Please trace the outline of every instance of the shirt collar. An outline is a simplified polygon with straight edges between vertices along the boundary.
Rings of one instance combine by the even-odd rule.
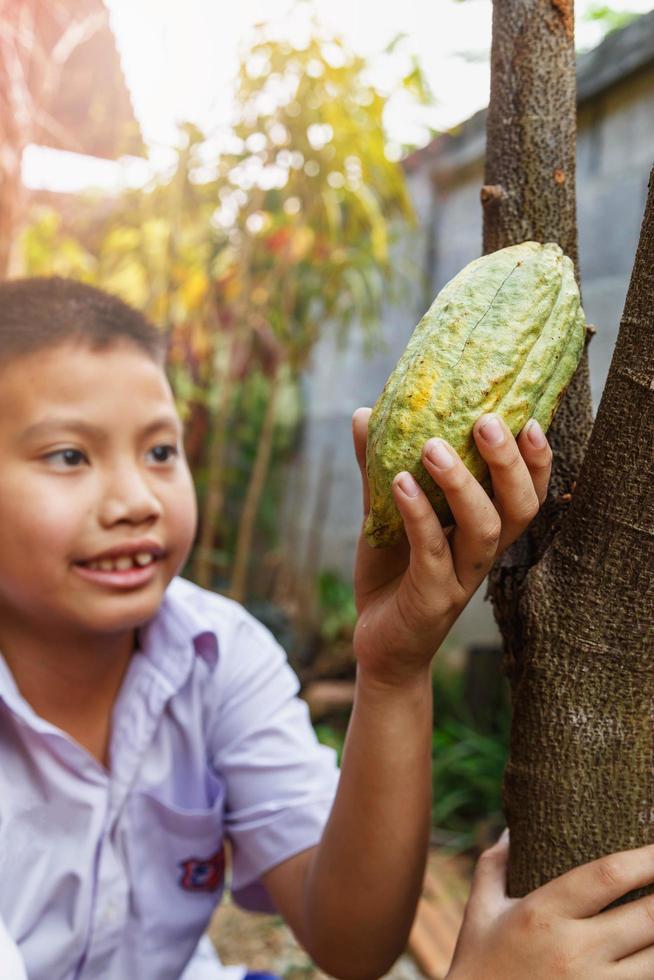
[[[137,630],[138,646],[145,657],[164,678],[172,691],[179,690],[191,672],[195,657],[200,657],[212,673],[218,663],[219,647],[216,633],[206,628],[206,621],[178,593],[182,580],[174,579],[167,588],[160,606],[153,618]],[[33,725],[38,722],[49,725],[35,713],[19,692],[12,673],[0,651],[0,699]]]
[[[0,651],[0,700],[4,700],[7,704],[15,710],[20,705],[22,715],[27,708],[36,719],[36,715],[28,704],[21,696],[12,674],[4,657]]]
[[[174,689],[179,689],[192,668],[194,657],[200,657],[212,673],[218,661],[219,647],[215,632],[207,629],[206,618],[200,616],[185,598],[183,580],[176,578],[171,582],[155,615],[150,621],[137,630],[138,644],[143,653],[166,678]]]

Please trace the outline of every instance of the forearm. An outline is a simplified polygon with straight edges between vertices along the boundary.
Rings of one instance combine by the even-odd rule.
[[[378,977],[386,971],[405,946],[422,884],[430,827],[432,704],[431,676],[428,667],[410,684],[395,688],[373,682],[359,669],[354,706],[347,736],[338,791],[328,824],[308,872],[305,901],[305,936],[312,955],[324,970],[340,977]]]

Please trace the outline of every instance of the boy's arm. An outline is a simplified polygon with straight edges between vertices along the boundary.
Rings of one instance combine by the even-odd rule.
[[[320,845],[271,870],[263,880],[277,907],[321,969],[338,978],[369,978],[382,976],[405,947],[422,884],[430,827],[432,700],[429,674],[397,692],[359,679],[345,747],[338,791]]]
[[[649,896],[607,911],[601,911],[631,890],[651,884],[654,879],[654,845],[608,856],[574,869],[519,900],[506,898],[505,887],[509,845],[506,832],[498,843],[480,858],[448,980],[553,980],[643,980],[654,977],[654,897]]]
[[[494,495],[492,501],[454,453],[450,468],[437,467],[423,454],[425,468],[444,491],[457,525],[445,533],[422,490],[407,495],[397,478],[392,489],[407,532],[407,540],[386,549],[372,549],[360,536],[355,572],[355,589],[359,616],[353,642],[358,665],[355,703],[348,731],[338,791],[320,846],[269,871],[264,880],[274,902],[320,967],[339,978],[382,976],[404,948],[421,888],[430,824],[432,707],[430,661],[455,620],[483,580],[497,554],[522,533],[546,495],[552,453],[543,437],[540,445],[531,442],[524,430],[517,442],[500,420],[501,441],[491,444],[480,435],[483,417],[475,427],[475,440],[491,471]],[[369,409],[356,412],[353,421],[355,448],[362,475],[365,514],[369,506],[364,454]]]

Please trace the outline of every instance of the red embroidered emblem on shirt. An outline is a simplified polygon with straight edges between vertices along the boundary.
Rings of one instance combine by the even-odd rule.
[[[181,887],[190,891],[216,891],[223,882],[225,869],[225,854],[223,847],[213,855],[207,858],[190,858],[179,863],[183,870],[179,882]]]

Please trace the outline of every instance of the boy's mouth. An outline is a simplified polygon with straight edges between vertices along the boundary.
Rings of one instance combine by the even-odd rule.
[[[164,552],[155,555],[152,551],[137,551],[132,554],[118,554],[114,556],[76,562],[74,566],[78,575],[87,581],[104,588],[124,590],[129,590],[145,586],[157,578],[157,567]]]
[[[75,562],[76,566],[97,572],[116,573],[127,573],[134,570],[146,569],[164,556],[164,552],[160,545],[154,541],[142,539],[136,542],[126,542],[122,545],[117,545],[90,558]]]
[[[125,555],[114,558],[108,558],[97,560],[77,562],[76,564],[93,570],[106,571],[126,571],[136,568],[142,568],[148,566],[158,559],[151,552],[140,552],[133,555]]]

